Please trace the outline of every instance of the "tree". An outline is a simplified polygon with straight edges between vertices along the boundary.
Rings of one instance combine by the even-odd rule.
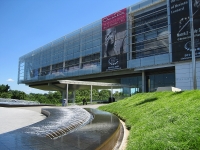
[[[12,95],[11,97],[12,99],[16,99],[25,100],[26,98],[26,93],[21,91],[16,90],[12,90],[10,91]]]
[[[93,89],[92,92],[92,99],[95,100],[99,100],[99,91],[97,89]]]
[[[117,99],[120,97],[120,93],[117,91],[112,95]]]
[[[7,92],[2,92],[4,93],[0,93],[0,97],[3,98],[11,98],[12,94],[13,93]]]
[[[10,87],[10,85],[9,87],[7,83],[7,85],[2,84],[1,86],[0,84],[0,93],[7,92],[9,91]]]
[[[110,90],[101,90],[99,93],[99,100],[108,100],[108,99],[111,95],[111,94]]]
[[[89,98],[88,94],[89,96],[89,90],[77,90],[75,94],[76,97],[75,98],[76,102],[82,102],[82,101],[84,98],[87,99]]]
[[[60,103],[60,101],[62,98],[61,92],[59,91],[57,91],[53,93],[53,96],[55,100],[55,103]]]
[[[46,103],[50,104],[50,102],[47,97],[48,94],[42,94],[30,93],[28,97],[29,97],[29,100],[36,101],[38,101],[40,103]]]
[[[61,93],[56,91],[57,92],[50,92],[47,94],[45,94],[45,95],[47,99],[47,101],[48,101],[53,104],[57,104],[60,103],[61,97],[62,99]]]

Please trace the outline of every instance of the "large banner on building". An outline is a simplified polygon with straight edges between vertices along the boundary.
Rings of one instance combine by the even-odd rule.
[[[170,15],[171,25],[171,29],[172,49],[172,60],[173,62],[191,59],[192,55],[191,48],[191,39],[190,28],[189,9],[189,4],[190,0],[170,0],[170,11],[171,17]],[[200,57],[200,10],[200,0],[192,0],[193,16],[194,29],[195,43],[196,57]]]
[[[127,34],[126,27],[126,22],[127,18],[126,12],[126,8],[125,8],[106,17],[102,18],[102,71],[108,71],[122,69],[127,68],[127,63],[126,44],[126,36],[127,38],[126,32]]]

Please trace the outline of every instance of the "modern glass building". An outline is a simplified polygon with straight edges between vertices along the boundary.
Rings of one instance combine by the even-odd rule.
[[[140,92],[147,92],[154,91],[159,87],[171,86],[179,88],[183,90],[192,89],[193,85],[192,78],[192,61],[190,25],[189,10],[192,8],[193,12],[194,34],[194,44],[196,59],[196,72],[198,89],[200,86],[200,63],[199,59],[200,55],[200,0],[193,0],[190,9],[189,0],[146,0],[141,2],[120,10],[86,26],[45,45],[19,58],[18,79],[18,84],[25,84],[31,87],[44,90],[61,90],[65,89],[65,85],[59,83],[58,80],[70,80],[91,81],[126,84],[131,88],[123,88],[124,93],[130,93],[132,88]],[[70,88],[72,90],[79,89],[79,86],[71,85]]]

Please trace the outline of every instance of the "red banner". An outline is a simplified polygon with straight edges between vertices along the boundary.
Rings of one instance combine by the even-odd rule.
[[[126,8],[123,9],[110,15],[103,18],[102,19],[102,29],[103,31],[107,29],[121,24],[126,22]]]

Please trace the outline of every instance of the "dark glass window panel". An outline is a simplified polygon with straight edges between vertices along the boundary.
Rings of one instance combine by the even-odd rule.
[[[163,80],[163,74],[159,74],[155,75],[155,80],[154,78],[155,82],[155,87],[157,85],[158,86],[162,85],[164,81]]]
[[[166,86],[174,86],[175,82],[175,74],[174,73],[170,73],[168,74],[164,74],[164,78],[163,76],[164,80],[165,87]]]

